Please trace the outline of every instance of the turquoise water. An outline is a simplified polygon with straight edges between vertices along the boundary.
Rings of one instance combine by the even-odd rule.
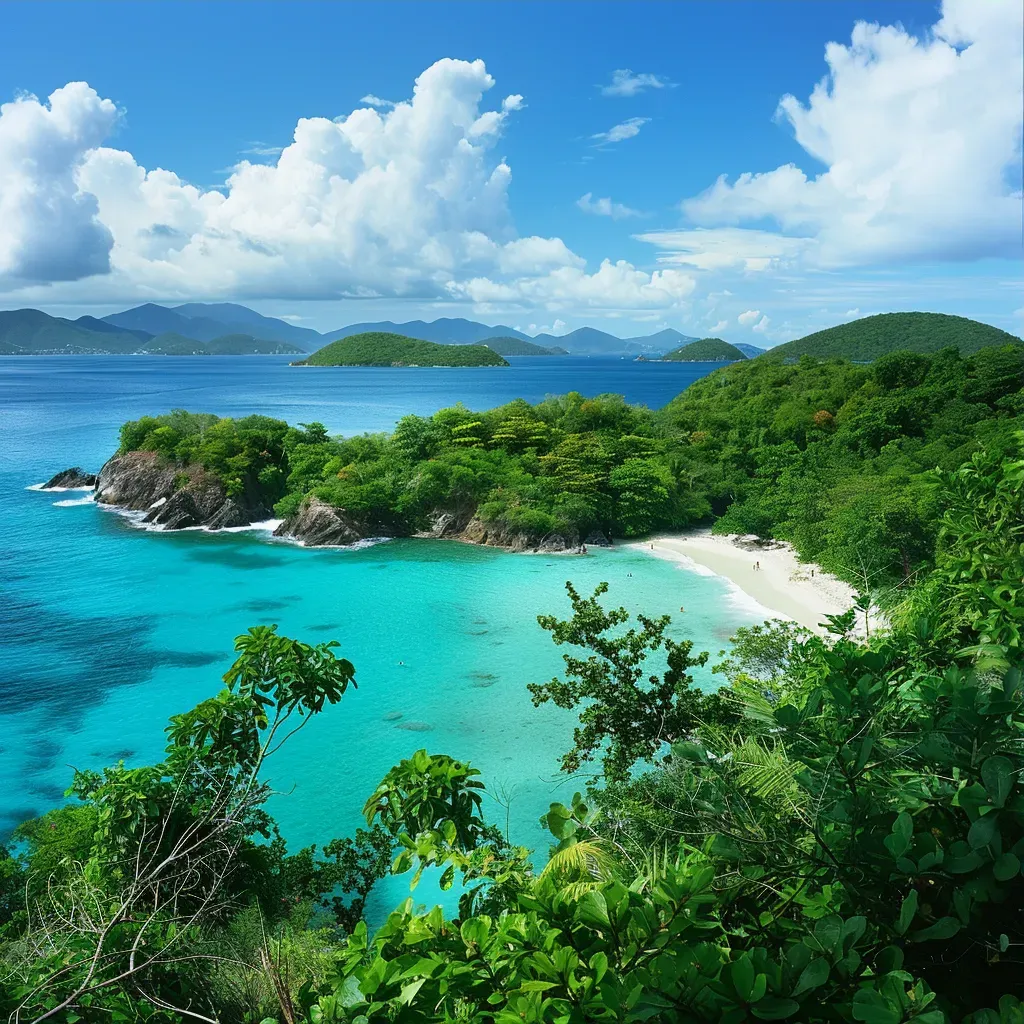
[[[525,686],[559,672],[561,655],[535,621],[538,614],[568,612],[563,583],[569,578],[584,591],[607,579],[612,601],[653,613],[676,612],[673,631],[716,653],[737,626],[760,618],[760,611],[721,579],[684,570],[631,549],[592,552],[586,557],[515,555],[448,542],[402,540],[355,550],[314,550],[272,541],[263,533],[151,533],[71,493],[53,494],[26,489],[71,464],[96,469],[116,446],[117,427],[128,418],[178,407],[235,415],[256,411],[303,423],[317,418],[339,433],[387,429],[405,412],[428,413],[459,400],[483,409],[521,395],[531,400],[574,388],[590,394],[614,390],[657,407],[711,367],[575,359],[522,361],[507,370],[291,370],[277,359],[36,358],[0,359],[0,515],[5,537],[0,564],[0,832],[60,802],[72,768],[96,768],[122,757],[132,765],[159,757],[167,717],[215,692],[231,659],[231,639],[251,624],[276,622],[284,633],[312,641],[335,639],[356,667],[357,689],[311,724],[271,764],[268,775],[278,792],[273,808],[290,843],[325,842],[358,826],[363,801],[389,767],[421,746],[474,761],[491,787],[511,793],[512,840],[540,848],[546,841],[536,819],[552,799],[571,793],[573,784],[559,778],[556,756],[568,747],[573,718],[552,707],[533,709]],[[397,878],[378,888],[376,911],[404,897],[406,882]]]

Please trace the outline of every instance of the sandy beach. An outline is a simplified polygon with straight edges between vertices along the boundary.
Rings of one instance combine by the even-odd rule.
[[[771,612],[773,617],[790,619],[816,632],[823,632],[820,624],[826,614],[842,613],[852,605],[856,593],[851,586],[811,564],[800,562],[789,544],[752,550],[737,543],[736,538],[714,536],[708,531],[696,531],[688,534],[658,536],[630,546],[647,550],[650,554],[685,565],[701,567],[727,579]],[[754,568],[755,563],[760,563],[760,571]]]

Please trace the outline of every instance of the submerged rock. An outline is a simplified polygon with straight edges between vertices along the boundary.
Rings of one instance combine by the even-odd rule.
[[[349,545],[363,539],[364,535],[344,511],[329,504],[314,496],[309,496],[304,499],[297,512],[286,520],[274,531],[274,535],[296,539],[309,546]]]
[[[58,473],[43,485],[43,490],[56,489],[82,489],[95,487],[97,480],[96,474],[87,473],[79,467],[72,467]]]

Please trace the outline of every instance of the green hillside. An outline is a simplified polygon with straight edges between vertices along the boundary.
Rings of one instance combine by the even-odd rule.
[[[416,366],[423,367],[446,366],[508,366],[507,362],[499,355],[483,345],[448,345],[429,342],[385,332],[365,332],[332,343],[293,365],[327,366]]]
[[[36,309],[0,310],[0,354],[123,354],[136,350],[142,343],[136,335],[128,332],[110,333],[90,330],[65,319],[53,317]]]
[[[531,356],[564,355],[569,354],[566,350],[557,346],[546,347],[514,337],[502,336],[487,339],[479,343],[501,356]]]
[[[970,355],[986,347],[1021,343],[1021,339],[990,325],[963,317],[936,313],[910,312],[879,314],[829,328],[771,349],[772,356],[796,357],[806,354],[822,357],[840,357],[859,362],[869,362],[892,351],[905,350],[923,354],[936,352],[947,347],[956,347],[962,355]]]
[[[684,345],[663,356],[663,360],[672,361],[704,362],[715,361],[738,361],[743,360],[747,357],[737,348],[721,339],[715,338],[705,338]]]
[[[141,331],[132,330],[90,317],[83,317],[74,322],[32,309],[0,311],[0,355],[199,355],[302,354],[304,350],[288,342],[260,339],[244,333],[225,334],[206,342],[175,332],[164,332],[152,337]]]

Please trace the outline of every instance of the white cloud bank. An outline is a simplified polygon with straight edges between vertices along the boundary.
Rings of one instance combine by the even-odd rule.
[[[495,85],[483,62],[443,59],[418,76],[411,99],[389,106],[372,95],[346,117],[300,119],[291,142],[270,164],[238,163],[222,191],[197,189],[166,168],[145,169],[128,152],[102,146],[120,118],[118,109],[84,83],[69,83],[43,102],[28,94],[0,107],[0,294],[26,302],[112,301],[211,297],[309,299],[368,297],[448,299],[454,296],[502,304],[629,311],[677,306],[693,288],[693,278],[679,269],[644,272],[627,263],[606,261],[594,272],[558,238],[517,237],[506,203],[512,170],[493,153],[507,119],[525,106],[522,95],[508,95],[496,109],[485,109],[484,96]]]
[[[724,175],[702,194],[683,202],[682,210],[697,229],[648,233],[642,238],[662,248],[664,261],[706,269],[764,270],[789,265],[836,267],[1019,256],[1021,252],[1020,160],[1024,7],[1019,0],[944,0],[941,19],[920,39],[898,27],[857,22],[849,45],[829,42],[824,53],[829,71],[804,104],[790,94],[781,99],[776,116],[789,124],[799,145],[828,169],[812,177],[792,163],[770,171],[743,173],[731,184]],[[777,224],[777,231],[763,231],[765,221]]]

